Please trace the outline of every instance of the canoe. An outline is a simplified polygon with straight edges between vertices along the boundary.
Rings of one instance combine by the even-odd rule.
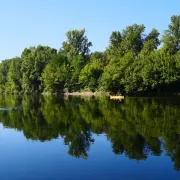
[[[110,99],[124,99],[124,96],[110,96]]]
[[[13,110],[13,108],[0,108],[0,110],[6,111],[4,110]]]
[[[3,107],[5,108],[0,108],[0,110],[4,111],[13,110],[18,110],[22,108],[23,107],[12,107],[14,108],[10,107]]]

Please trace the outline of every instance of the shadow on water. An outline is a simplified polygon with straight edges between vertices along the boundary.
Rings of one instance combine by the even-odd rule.
[[[151,155],[160,156],[164,153],[171,158],[174,163],[174,169],[180,170],[180,100],[176,98],[127,98],[123,101],[110,101],[108,97],[88,97],[84,98],[76,97],[70,97],[66,100],[61,97],[43,96],[38,97],[34,96],[0,96],[0,107],[15,107],[20,106],[22,107],[21,111],[0,111],[0,121],[5,127],[12,128],[22,131],[27,139],[46,141],[62,137],[65,143],[69,148],[68,153],[74,157],[87,159],[91,144],[95,143],[95,139],[93,138],[93,134],[106,134],[107,138],[111,143],[113,153],[119,155],[124,154],[130,159],[134,159],[138,161],[145,160]]]

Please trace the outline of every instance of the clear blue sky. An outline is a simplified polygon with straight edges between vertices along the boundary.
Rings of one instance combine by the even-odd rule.
[[[0,0],[0,60],[16,56],[20,56],[22,51],[25,47],[41,45],[47,45],[59,49],[63,41],[66,39],[65,34],[68,30],[86,28],[88,38],[93,44],[92,50],[103,51],[108,45],[109,38],[112,31],[118,30],[120,31],[127,26],[135,23],[140,24],[145,24],[146,28],[146,32],[148,32],[153,28],[157,28],[162,35],[163,30],[167,29],[171,15],[180,15],[180,0],[86,0],[88,1],[80,0]]]

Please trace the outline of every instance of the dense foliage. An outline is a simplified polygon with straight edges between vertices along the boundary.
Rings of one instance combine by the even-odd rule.
[[[179,91],[180,77],[180,16],[171,16],[171,23],[160,40],[158,30],[154,29],[148,34],[145,33],[145,26],[143,25],[134,24],[125,28],[122,32],[116,31],[112,32],[109,41],[109,45],[104,52],[98,52],[90,53],[90,48],[92,45],[85,34],[85,29],[68,31],[66,34],[67,40],[62,43],[62,47],[58,50],[45,46],[41,46],[26,48],[22,53],[21,57],[16,57],[12,59],[2,61],[0,65],[0,93],[22,93],[45,92],[61,92],[65,89],[70,92],[75,91],[102,91],[118,93],[159,92],[164,90],[169,91]]]

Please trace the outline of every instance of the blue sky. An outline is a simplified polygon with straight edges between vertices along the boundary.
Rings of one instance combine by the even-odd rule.
[[[0,60],[16,56],[20,56],[25,47],[41,45],[47,45],[59,49],[63,41],[66,39],[65,34],[68,30],[85,28],[87,37],[93,44],[92,50],[103,51],[108,45],[109,38],[112,32],[116,30],[120,31],[129,25],[136,23],[145,25],[147,34],[152,28],[157,28],[162,35],[163,30],[167,29],[171,16],[180,14],[180,0],[91,0],[87,1],[81,0],[0,0]]]

